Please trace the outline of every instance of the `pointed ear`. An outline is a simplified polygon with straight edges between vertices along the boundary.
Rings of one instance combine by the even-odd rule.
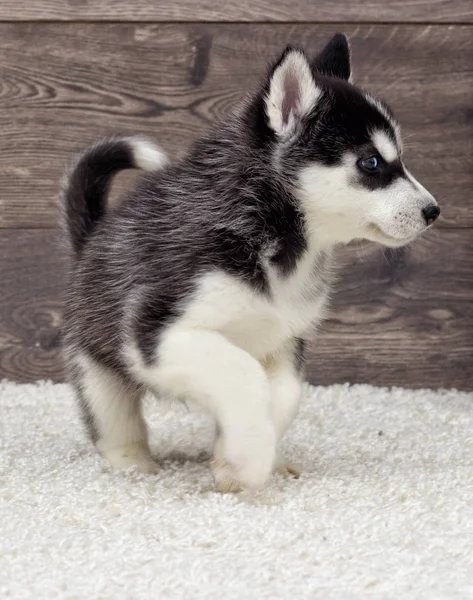
[[[292,134],[300,121],[312,111],[321,92],[317,87],[307,58],[302,50],[292,47],[288,47],[271,70],[269,80],[267,94],[265,100],[265,107],[269,125],[278,136],[286,137]]]
[[[317,57],[311,62],[311,68],[316,72],[330,77],[334,77],[346,80],[351,82],[351,54],[348,39],[344,34],[336,33]]]

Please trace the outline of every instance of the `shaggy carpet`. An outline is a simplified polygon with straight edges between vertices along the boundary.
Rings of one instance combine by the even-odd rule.
[[[464,599],[473,598],[473,395],[454,391],[416,391],[343,385],[326,388],[307,387],[305,402],[283,445],[286,457],[304,468],[299,480],[275,476],[264,490],[256,494],[223,495],[214,492],[207,462],[213,427],[207,416],[182,404],[148,399],[146,410],[152,433],[153,449],[163,465],[158,475],[140,475],[135,472],[112,472],[101,461],[83,434],[68,385],[45,383],[22,385],[0,383],[0,598],[136,600],[154,599],[226,600],[281,599]]]

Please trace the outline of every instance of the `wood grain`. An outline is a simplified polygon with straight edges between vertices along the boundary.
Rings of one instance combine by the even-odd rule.
[[[241,24],[191,24],[157,25],[114,23],[0,23],[0,191],[0,228],[50,227],[56,220],[56,198],[59,177],[72,155],[97,138],[111,133],[146,134],[159,142],[173,156],[177,156],[212,123],[226,115],[258,81],[267,64],[287,43],[303,43],[312,54],[336,30],[345,30],[351,37],[356,80],[359,84],[388,98],[399,117],[406,135],[406,159],[411,170],[438,198],[443,206],[439,227],[472,227],[473,151],[473,38],[470,27],[452,26]],[[43,18],[65,18],[75,10],[76,2],[18,3],[25,18],[41,6]],[[80,3],[82,18],[97,18],[111,10],[112,3]],[[127,6],[140,15],[140,3],[116,3],[116,19],[130,17]],[[469,4],[438,2],[435,7],[449,6],[460,19]],[[16,5],[12,0],[1,6],[14,19]],[[423,2],[406,2],[406,6],[421,8]],[[311,6],[305,1],[295,5],[293,16],[298,14],[297,6]],[[388,12],[397,4],[383,4]],[[437,14],[429,1],[429,14]],[[228,18],[238,18],[229,8]],[[398,18],[406,18],[399,8]],[[252,14],[258,15],[257,2]],[[148,7],[161,5],[145,2]]]
[[[470,249],[473,242],[473,229],[447,230],[437,229],[408,248],[394,251],[382,250],[372,244],[365,244],[360,248],[347,248],[342,254],[346,264],[341,271],[329,318],[308,348],[308,378],[313,383],[328,385],[344,381],[411,387],[454,387],[473,390],[473,305],[471,301],[473,285],[473,260]]]
[[[59,236],[55,230],[0,230],[0,269],[1,283],[0,306],[0,379],[4,377],[12,380],[31,381],[38,379],[57,379],[62,377],[63,373],[59,349],[61,292],[66,269]]]
[[[408,249],[388,253],[371,244],[347,248],[342,259],[343,264],[330,316],[310,345],[308,371],[310,381],[319,385],[347,381],[411,387],[456,387],[460,389],[473,389],[473,305],[471,301],[473,278],[472,229],[435,229]],[[52,230],[0,230],[0,272],[2,276],[2,293],[0,297],[0,376],[20,381],[31,381],[50,377],[59,381],[65,376],[60,354],[60,296],[64,284],[65,262],[56,233]]]
[[[204,0],[181,0],[175,1],[151,0],[100,0],[100,2],[86,2],[74,0],[31,0],[19,2],[15,0],[3,0],[0,6],[0,19],[25,21],[60,20],[99,21],[103,20],[120,21],[168,22],[185,21],[217,21],[221,22],[236,21],[252,22],[256,21],[331,22],[343,20],[355,22],[420,22],[424,23],[441,22],[473,22],[472,7],[470,0],[395,0],[388,2],[384,0],[346,0],[342,2],[323,0],[312,2],[305,0],[237,0],[219,2]]]

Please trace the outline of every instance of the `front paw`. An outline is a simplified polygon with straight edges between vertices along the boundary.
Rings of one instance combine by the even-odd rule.
[[[214,450],[214,457],[210,464],[218,490],[224,492],[234,492],[243,489],[258,489],[262,488],[272,473],[276,455],[275,431],[271,423],[257,429],[247,429],[243,432],[234,429],[225,436],[221,435],[216,442]]]
[[[272,423],[267,426],[243,432],[234,431],[225,438],[223,458],[232,468],[236,479],[243,488],[255,490],[260,489],[265,485],[272,472],[276,456],[276,438]]]

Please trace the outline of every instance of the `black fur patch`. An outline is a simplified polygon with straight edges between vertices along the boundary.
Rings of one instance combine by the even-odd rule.
[[[378,155],[378,160],[380,164],[378,169],[371,173],[364,172],[362,169],[358,169],[357,174],[352,183],[355,185],[360,185],[368,189],[372,190],[385,188],[391,185],[395,180],[400,178],[407,179],[403,166],[400,160],[387,163],[380,157]],[[368,157],[377,153],[377,149],[373,146],[369,146],[364,155]]]
[[[339,33],[335,34],[318,56],[312,61],[311,66],[314,72],[327,76],[348,80],[351,74],[350,54],[350,50],[347,38],[344,34]]]
[[[99,434],[97,425],[94,419],[93,413],[89,407],[81,386],[80,383],[76,383],[75,387],[76,391],[76,395],[80,411],[81,416],[87,433],[91,441],[95,444],[99,438]]]
[[[298,141],[297,146],[298,161],[307,163],[318,162],[327,166],[334,166],[339,164],[346,153],[350,152],[360,157],[365,155],[367,147],[372,145],[371,134],[377,130],[381,130],[395,142],[395,136],[391,123],[374,105],[367,101],[363,93],[352,85],[341,80],[319,77],[317,81],[322,90],[322,96],[319,102],[318,110],[312,115]]]
[[[103,217],[105,210],[105,202],[111,177],[116,173],[125,169],[133,168],[133,156],[129,144],[124,141],[118,140],[108,140],[104,143],[98,144],[81,157],[72,171],[68,182],[67,195],[65,199],[65,210],[66,224],[73,251],[78,254],[81,250],[86,238],[90,235],[98,221]]]
[[[294,361],[295,367],[298,372],[300,372],[304,369],[305,357],[306,341],[301,338],[296,338],[295,340]]]

